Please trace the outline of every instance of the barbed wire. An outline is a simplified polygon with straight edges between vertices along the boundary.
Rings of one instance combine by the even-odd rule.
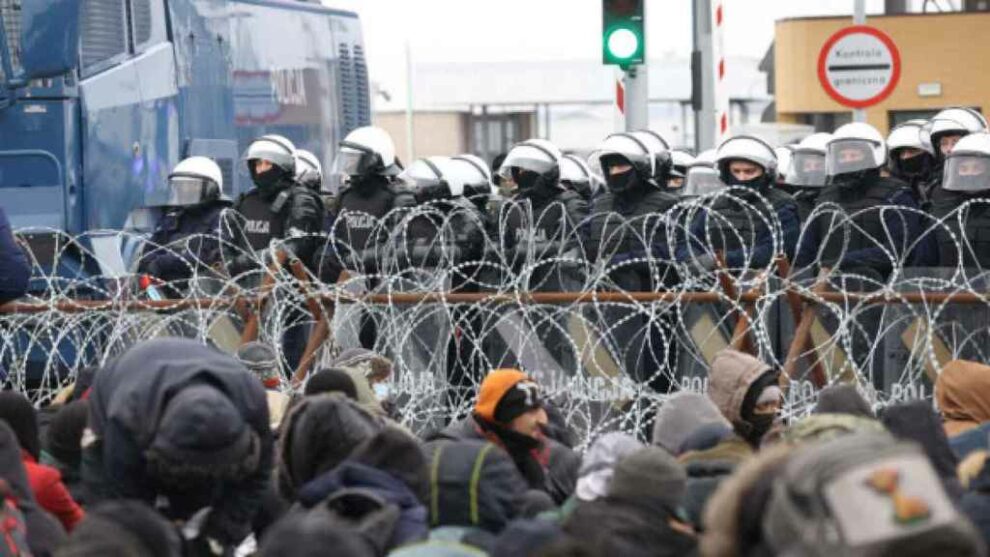
[[[535,215],[529,203],[505,202],[483,214],[469,203],[433,203],[394,211],[379,220],[360,214],[366,244],[355,240],[354,228],[334,227],[328,234],[276,242],[259,253],[245,247],[243,221],[226,217],[216,234],[194,235],[167,245],[154,245],[136,231],[98,231],[72,237],[51,229],[18,230],[32,262],[32,293],[0,313],[0,361],[3,387],[24,391],[39,405],[48,403],[86,367],[99,366],[141,340],[163,336],[187,336],[232,352],[250,336],[274,347],[290,389],[293,371],[325,367],[341,350],[363,345],[394,360],[389,386],[403,423],[418,432],[437,427],[468,412],[477,386],[488,369],[519,366],[534,375],[583,441],[614,428],[641,434],[658,407],[674,390],[704,390],[711,356],[727,345],[745,349],[792,375],[785,413],[796,417],[810,411],[819,387],[841,381],[856,382],[877,404],[932,395],[934,377],[949,358],[985,360],[990,352],[990,290],[980,268],[916,268],[916,257],[938,233],[958,250],[956,261],[979,259],[963,225],[968,211],[987,200],[971,200],[940,220],[914,208],[870,207],[849,215],[833,204],[818,206],[807,221],[828,223],[813,243],[811,226],[802,227],[796,242],[813,255],[791,265],[779,256],[789,250],[788,234],[769,200],[729,190],[682,201],[667,213],[628,218],[613,214],[570,223],[562,207]],[[140,281],[139,261],[163,253],[182,262],[182,279],[151,284],[168,299],[155,302]],[[883,253],[884,272],[842,267],[854,241]],[[303,348],[322,321],[329,332],[306,366]],[[313,254],[298,262],[292,254],[279,266],[279,253],[297,253],[300,239],[310,242]],[[243,255],[253,264],[234,277],[228,273],[230,259]],[[871,236],[865,222],[879,222],[881,233]],[[711,267],[696,264],[706,256],[722,262]],[[756,246],[754,234],[769,235],[769,242]],[[744,218],[725,212],[730,205],[741,209]],[[822,259],[839,242],[827,266]],[[253,320],[258,334],[244,335]],[[916,230],[914,235],[899,234],[897,228]],[[761,249],[775,256],[759,261]]]

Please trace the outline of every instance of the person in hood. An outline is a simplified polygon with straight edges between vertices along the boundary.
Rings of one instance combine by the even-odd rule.
[[[934,469],[941,479],[946,492],[952,499],[957,500],[961,498],[963,490],[957,476],[958,459],[952,450],[938,416],[928,402],[919,400],[892,405],[885,408],[881,417],[882,424],[896,437],[903,440],[916,442],[924,451]]]
[[[783,393],[779,385],[780,379],[780,371],[771,367],[758,359],[745,353],[730,349],[726,349],[718,353],[712,363],[709,375],[709,385],[708,396],[732,426],[737,435],[755,449],[759,448],[764,435],[769,431],[776,421],[782,405]]]
[[[340,393],[329,393],[304,398],[290,411],[283,422],[279,437],[278,458],[278,484],[281,495],[288,500],[296,500],[299,489],[325,472],[331,471],[347,459],[355,449],[382,429],[383,422]]]
[[[695,554],[697,541],[691,526],[685,520],[681,506],[686,487],[686,475],[681,465],[670,455],[660,447],[648,446],[624,457],[616,465],[607,496],[590,502],[581,502],[564,524],[564,532],[585,543],[596,555],[651,556],[679,556]]]
[[[274,448],[264,387],[235,358],[186,338],[163,338],[141,342],[120,355],[97,374],[90,397],[89,428],[84,436],[83,476],[91,496],[112,499],[138,499],[153,505],[169,519],[186,520],[206,507],[212,508],[201,535],[225,547],[237,545],[248,535],[269,486],[273,465]]]
[[[17,508],[23,515],[26,528],[27,544],[32,553],[39,556],[51,555],[56,548],[64,542],[66,536],[64,530],[57,519],[40,507],[35,498],[26,473],[22,458],[22,449],[14,432],[4,420],[0,420],[0,480],[4,485],[0,487],[8,495],[16,499]]]
[[[820,391],[818,395],[818,401],[813,410],[813,414],[848,414],[872,419],[876,417],[870,405],[860,393],[856,386],[851,384],[838,384],[828,386]]]
[[[670,396],[660,408],[655,419],[652,438],[653,444],[659,446],[674,455],[678,455],[686,439],[699,428],[711,424],[729,425],[726,419],[710,399],[704,395],[691,392],[680,392]]]
[[[20,444],[23,463],[34,496],[40,506],[58,519],[67,531],[71,531],[83,518],[85,514],[82,508],[74,499],[63,481],[60,473],[56,468],[40,463],[41,451],[37,413],[30,401],[21,394],[11,391],[2,391],[0,395],[0,421],[5,421],[14,431]]]
[[[328,554],[328,548],[332,548],[333,555],[341,557],[377,557],[377,553],[373,547],[354,530],[343,525],[329,525],[325,516],[315,513],[307,514],[286,516],[272,527],[262,540],[259,553],[260,557],[322,557]]]
[[[397,418],[388,411],[393,408],[389,395],[389,380],[392,374],[393,362],[387,357],[364,348],[350,348],[343,351],[329,362],[328,367],[343,371],[349,376],[355,388],[355,401],[374,415]]]
[[[184,554],[178,530],[150,507],[138,501],[109,501],[96,506],[70,535],[67,542],[55,552],[55,557],[145,556],[150,557],[180,557]]]
[[[31,268],[24,250],[18,245],[11,231],[11,226],[4,210],[0,206],[0,304],[19,298],[25,294],[28,288],[31,272]]]
[[[643,448],[643,444],[630,435],[620,432],[611,432],[599,438],[593,443],[584,456],[579,473],[575,495],[579,501],[591,501],[604,497],[608,494],[615,467],[619,460]]]
[[[488,374],[482,382],[472,415],[463,421],[453,424],[434,437],[441,439],[485,439],[504,449],[512,458],[520,472],[532,489],[547,491],[558,504],[563,503],[575,488],[571,482],[563,482],[562,478],[577,479],[571,468],[579,465],[579,459],[570,458],[571,450],[546,436],[545,431],[549,419],[543,405],[539,385],[523,372],[512,369],[497,369]]]
[[[990,366],[976,362],[957,359],[949,362],[940,372],[935,384],[935,399],[942,416],[945,432],[951,439],[990,420]]]

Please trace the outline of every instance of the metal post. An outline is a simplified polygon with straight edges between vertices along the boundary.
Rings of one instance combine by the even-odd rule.
[[[648,76],[648,65],[645,60],[643,65],[633,66],[626,70],[624,78],[625,88],[625,131],[631,131],[641,130],[649,127],[649,114],[648,109],[649,99]]]
[[[692,60],[693,82],[695,102],[695,147],[697,152],[714,147],[716,126],[715,117],[715,88],[713,68],[713,56],[711,14],[711,0],[694,0],[693,51]]]
[[[865,6],[865,0],[854,0],[854,24],[859,25],[865,25],[866,21]],[[854,109],[853,114],[853,122],[866,122],[866,114],[865,109]]]
[[[415,159],[415,146],[414,115],[413,64],[411,44],[407,39],[405,46],[406,61],[407,81],[406,125],[406,140],[407,144],[406,155],[407,157],[406,164],[411,164]]]

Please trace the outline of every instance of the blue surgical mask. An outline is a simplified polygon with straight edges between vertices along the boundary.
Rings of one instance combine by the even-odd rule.
[[[378,400],[385,400],[389,398],[390,394],[391,388],[390,384],[384,383],[373,383],[373,388],[375,395]]]

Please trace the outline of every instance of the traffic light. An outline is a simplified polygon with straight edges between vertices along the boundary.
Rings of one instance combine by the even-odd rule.
[[[603,0],[603,63],[609,65],[617,65],[625,67],[644,63],[645,55],[644,8],[645,0]]]

